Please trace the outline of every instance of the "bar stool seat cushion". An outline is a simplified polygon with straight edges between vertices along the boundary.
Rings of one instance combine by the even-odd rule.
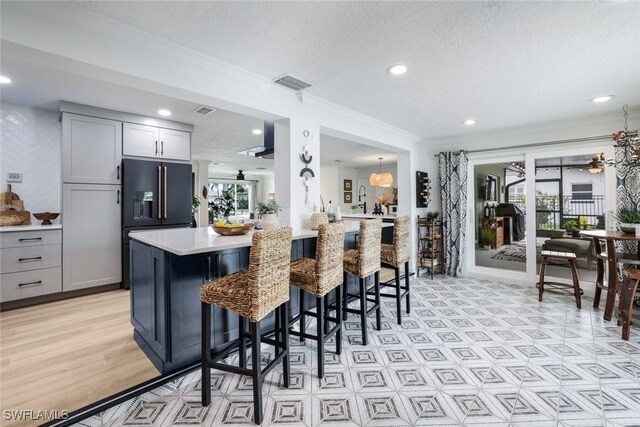
[[[250,318],[253,311],[248,283],[250,276],[248,271],[240,271],[218,279],[202,286],[200,290],[200,298],[202,302],[216,305],[246,318]]]
[[[351,274],[358,276],[359,275],[358,262],[358,258],[359,258],[357,249],[350,249],[344,251],[343,264],[344,271],[346,271]]]
[[[291,263],[290,274],[290,282],[312,294],[316,294],[317,285],[316,280],[316,261],[312,259],[302,258]]]

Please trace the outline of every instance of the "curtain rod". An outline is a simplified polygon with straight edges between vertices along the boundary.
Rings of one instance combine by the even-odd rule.
[[[486,149],[470,150],[460,150],[453,153],[458,154],[462,152],[471,153],[476,153],[497,151],[501,150],[519,148],[528,148],[547,145],[554,144],[563,144],[577,142],[584,142],[602,140],[607,139],[611,139],[611,135],[602,135],[600,136],[596,136],[580,138],[561,140],[551,141],[532,143],[510,147],[499,147]],[[434,155],[434,157],[439,157],[439,153]]]

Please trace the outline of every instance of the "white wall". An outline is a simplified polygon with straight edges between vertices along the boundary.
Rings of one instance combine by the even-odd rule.
[[[61,156],[60,125],[57,112],[53,111],[2,103],[0,107],[1,116],[0,125],[0,182],[4,191],[9,172],[22,173],[22,183],[12,183],[13,190],[24,201],[25,209],[32,213],[43,212],[60,212],[61,204]],[[32,217],[32,223],[39,222]]]
[[[321,166],[320,171],[320,194],[327,207],[330,200],[334,207],[340,206],[342,213],[349,212],[349,210],[345,211],[342,202],[342,181],[340,180],[339,169],[338,167],[326,167]]]

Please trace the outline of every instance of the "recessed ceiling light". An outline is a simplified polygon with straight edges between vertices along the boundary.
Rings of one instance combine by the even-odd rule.
[[[603,103],[608,101],[615,97],[615,95],[603,95],[605,96],[600,96],[590,99],[590,102],[597,103]]]
[[[260,129],[253,129],[252,132],[255,135],[260,135],[264,132]]]
[[[463,121],[463,123],[464,125],[471,126],[476,124],[476,120],[470,119]]]
[[[210,163],[213,165],[222,165],[225,163],[215,162]]]
[[[400,75],[405,74],[408,70],[407,66],[401,64],[397,64],[387,68],[387,72],[390,74],[395,75]]]
[[[172,112],[166,109],[160,109],[159,111],[158,109],[158,114],[162,116],[170,116]]]
[[[0,83],[5,84],[11,83],[11,79],[7,77],[0,75]]]

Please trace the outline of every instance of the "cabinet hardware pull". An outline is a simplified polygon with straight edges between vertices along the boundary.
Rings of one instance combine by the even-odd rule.
[[[117,180],[120,180],[120,167],[118,164],[117,169]]]
[[[161,166],[157,166],[158,180],[158,191],[157,195],[158,205],[158,219],[162,219],[162,198],[161,194],[162,186],[162,170]]]
[[[24,283],[22,283],[18,284],[19,287],[23,287],[26,286],[42,284],[42,280],[37,281]]]
[[[36,241],[40,241],[43,240],[42,237],[39,237],[35,238],[21,238],[20,237],[19,242]]]
[[[167,220],[167,180],[168,170],[166,166],[162,169],[164,169],[164,191],[163,200],[164,210],[164,214],[163,218]]]
[[[19,258],[18,261],[20,262],[33,261],[40,260],[43,258],[40,256],[36,256],[38,257]]]
[[[163,150],[164,152],[163,148],[164,144],[163,146],[163,141],[161,141],[161,156],[163,156]]]
[[[117,204],[120,204],[120,190],[117,190]]]
[[[158,153],[158,142],[156,139],[155,144],[155,155],[159,154]]]

